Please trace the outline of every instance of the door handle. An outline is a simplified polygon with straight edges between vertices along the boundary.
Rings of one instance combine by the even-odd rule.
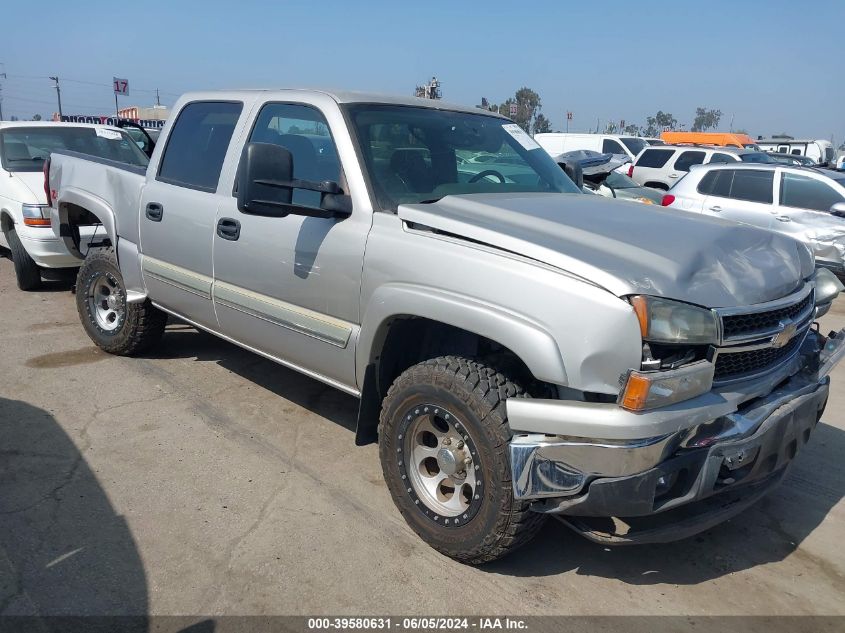
[[[717,205],[718,206],[713,206],[709,207],[709,211],[710,210],[718,212],[722,211],[721,207]]]
[[[239,239],[240,230],[241,226],[239,221],[231,218],[221,218],[217,224],[217,234],[220,238],[232,241],[235,241]]]
[[[152,221],[156,222],[160,222],[163,217],[163,206],[159,203],[153,202],[149,202],[146,206],[145,212],[146,218]]]

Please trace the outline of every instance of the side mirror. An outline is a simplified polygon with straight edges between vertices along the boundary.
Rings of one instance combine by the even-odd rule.
[[[237,208],[244,213],[269,217],[284,217],[290,214],[326,218],[345,217],[351,214],[352,210],[351,198],[343,192],[338,183],[331,181],[317,182],[293,178],[294,161],[291,152],[284,147],[276,144],[254,142],[247,144],[243,150],[238,172]],[[292,202],[294,188],[321,192],[321,203],[319,208],[296,204]]]
[[[838,202],[832,205],[830,209],[830,213],[835,216],[845,218],[845,201],[841,202]]]

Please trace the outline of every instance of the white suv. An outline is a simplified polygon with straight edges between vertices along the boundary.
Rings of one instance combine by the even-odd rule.
[[[845,278],[845,173],[822,169],[790,166],[779,164],[751,164],[733,163],[695,167],[664,195],[662,205],[685,211],[705,214],[789,234],[806,243],[814,252],[817,265],[830,269],[841,278]]]
[[[52,269],[74,268],[79,266],[79,261],[52,232],[48,200],[44,181],[43,166],[51,151],[58,149],[75,151],[100,158],[145,167],[149,160],[127,133],[117,128],[98,125],[49,122],[0,122],[0,246],[10,250],[19,289],[34,290],[41,284],[42,274]],[[95,230],[94,225],[80,228],[81,242],[86,249]]]
[[[660,146],[648,147],[639,154],[628,170],[628,176],[641,185],[666,190],[687,173],[693,165],[716,163],[746,162],[755,163],[774,163],[774,159],[764,152],[746,149],[723,147],[682,145],[684,146]]]

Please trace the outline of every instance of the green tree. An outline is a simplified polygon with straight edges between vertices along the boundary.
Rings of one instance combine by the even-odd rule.
[[[42,120],[42,116],[39,114],[34,114],[32,118],[33,121],[40,121]]]
[[[634,136],[639,134],[640,129],[638,125],[634,124],[627,124],[623,130],[624,134]]]
[[[536,118],[540,113],[541,107],[541,100],[539,94],[527,87],[523,87],[516,91],[514,97],[508,99],[500,105],[491,107],[491,110],[496,111],[505,116],[509,117],[523,129],[530,134]],[[516,103],[516,114],[511,116],[510,105]]]
[[[708,130],[715,129],[718,125],[722,115],[721,110],[715,109],[709,109],[698,107],[696,110],[696,115],[691,130],[693,132],[703,132]]]
[[[552,128],[550,122],[542,113],[538,113],[535,118],[533,125],[533,132],[534,134],[551,132]]]
[[[666,128],[673,130],[678,127],[678,122],[671,113],[664,113],[661,109],[652,117],[647,117],[646,122],[646,126],[642,131],[645,136],[654,137],[658,136]]]

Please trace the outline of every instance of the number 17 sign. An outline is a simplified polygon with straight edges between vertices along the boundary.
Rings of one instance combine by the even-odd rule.
[[[129,95],[129,84],[128,79],[118,78],[113,78],[113,83],[114,93],[117,95]]]

